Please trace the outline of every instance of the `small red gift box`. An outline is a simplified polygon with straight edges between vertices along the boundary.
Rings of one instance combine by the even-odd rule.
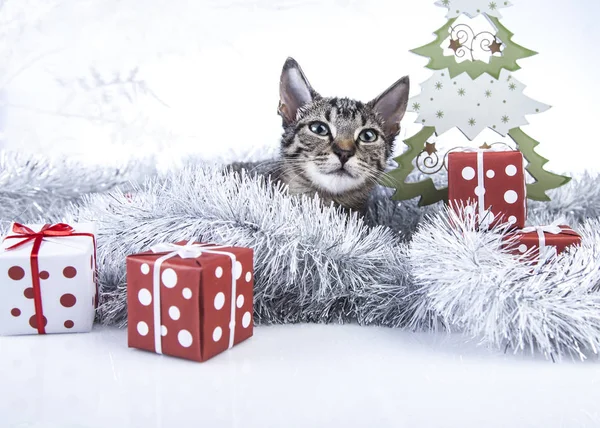
[[[525,260],[539,264],[542,264],[551,258],[555,257],[567,248],[581,243],[581,237],[578,233],[568,226],[564,225],[553,224],[546,226],[529,227],[507,236],[508,243],[504,248],[509,248],[511,252],[517,255],[522,255]]]
[[[204,361],[251,337],[253,333],[253,249],[203,244],[179,243],[175,244],[159,244],[147,252],[128,256],[127,261],[128,346],[197,361]]]
[[[464,208],[467,212],[475,207],[478,225],[484,227],[492,227],[500,224],[507,223],[515,228],[524,228],[526,217],[526,187],[522,153],[518,151],[497,151],[480,149],[474,152],[451,152],[448,156],[448,181],[449,205],[459,213]]]

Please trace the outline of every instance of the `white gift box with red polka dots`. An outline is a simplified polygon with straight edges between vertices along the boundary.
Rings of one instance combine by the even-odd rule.
[[[63,333],[88,332],[92,329],[96,307],[95,242],[93,236],[69,236],[44,237],[40,245],[37,259],[40,294],[39,307],[43,310],[40,315],[36,309],[36,296],[31,259],[33,241],[26,242],[17,248],[8,249],[24,239],[20,238],[4,239],[0,245],[0,335],[24,335],[41,333],[37,320],[42,320],[44,333]],[[95,235],[96,229],[94,224],[71,224],[75,233]],[[37,233],[44,225],[34,224],[27,226]]]
[[[128,343],[130,347],[197,361],[204,361],[253,336],[253,250],[248,248],[200,244],[193,244],[200,247],[196,256],[184,257],[169,251],[157,252],[151,251],[127,256]],[[180,246],[185,243],[167,245]]]

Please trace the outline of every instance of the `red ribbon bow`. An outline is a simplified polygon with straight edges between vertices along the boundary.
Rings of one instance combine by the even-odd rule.
[[[45,224],[40,231],[36,232],[24,225],[17,223],[13,223],[12,231],[15,235],[8,236],[4,239],[22,239],[21,241],[7,248],[7,250],[13,250],[33,241],[33,244],[30,257],[30,261],[34,294],[34,302],[36,314],[37,328],[39,334],[45,334],[45,326],[41,294],[38,257],[40,248],[43,240],[47,237],[86,236],[92,237],[94,241],[94,253],[96,247],[94,234],[85,233],[74,233],[74,229],[69,225],[64,223],[60,223],[52,225]],[[94,254],[94,260],[96,260],[96,254]]]

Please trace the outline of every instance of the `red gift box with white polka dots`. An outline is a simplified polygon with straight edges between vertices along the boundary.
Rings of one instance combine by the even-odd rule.
[[[96,227],[92,224],[71,224],[74,233],[84,234],[77,236],[47,236],[42,239],[37,257],[37,269],[34,273],[31,257],[34,242],[9,232],[7,237],[0,242],[0,335],[23,335],[40,334],[41,328],[38,324],[38,320],[42,320],[44,334],[70,333],[84,333],[92,330],[96,310],[95,239]],[[40,290],[39,301],[40,315],[36,309],[36,294],[34,288],[34,275],[37,275]],[[46,225],[40,224],[25,225],[34,232],[38,232]],[[9,249],[19,243],[17,248]]]
[[[502,151],[480,150],[476,152],[451,152],[448,156],[448,193],[449,205],[461,214],[463,208],[467,214],[471,213],[475,215],[480,226],[494,226],[507,223],[514,228],[523,228],[526,220],[526,187],[523,157],[522,153],[518,151]]]
[[[539,232],[535,231],[526,233],[519,231],[506,237],[507,243],[503,246],[513,254],[521,256],[525,261],[537,263],[540,259],[540,239]],[[561,253],[569,247],[581,244],[581,236],[569,226],[560,225],[561,232],[558,234],[550,233],[542,231],[545,241],[544,246],[550,250],[550,254],[557,255]],[[546,261],[549,255],[545,255]]]
[[[127,261],[128,346],[200,362],[205,361],[251,337],[253,333],[253,250],[249,248],[207,245],[197,258],[183,258],[172,253],[150,251],[128,256]]]

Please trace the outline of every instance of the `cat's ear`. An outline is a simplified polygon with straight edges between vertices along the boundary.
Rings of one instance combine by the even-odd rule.
[[[296,120],[298,110],[305,105],[313,101],[318,95],[312,88],[298,63],[292,58],[288,58],[285,63],[282,72],[280,82],[280,99],[278,112],[283,118],[284,125],[288,125],[292,123]]]
[[[410,86],[410,81],[407,75],[395,83],[370,103],[373,109],[379,113],[384,123],[384,131],[388,137],[393,137],[397,135],[400,129],[400,122],[404,116],[407,108]]]

